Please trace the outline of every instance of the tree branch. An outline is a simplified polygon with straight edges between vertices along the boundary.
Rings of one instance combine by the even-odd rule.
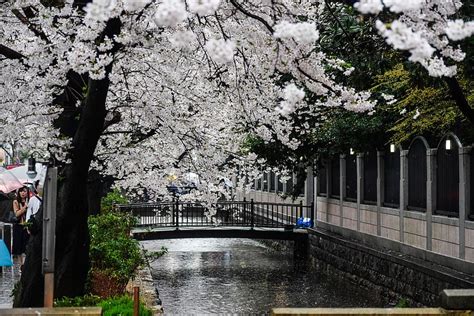
[[[1,44],[0,45],[0,54],[4,56],[9,59],[21,59],[25,58],[25,56],[18,52],[9,48],[8,47]]]
[[[32,24],[29,19],[18,10],[17,9],[13,9],[12,11],[15,16],[24,24],[27,25],[29,30],[30,30],[37,36],[49,44],[51,43],[45,33],[37,28],[36,25]]]
[[[234,0],[230,0],[230,3],[243,14],[260,22],[273,34],[274,32],[273,28],[269,25],[267,21],[266,21],[261,17],[254,14],[246,10],[238,3]]]
[[[456,104],[459,109],[463,114],[470,122],[470,123],[474,125],[474,109],[469,105],[467,100],[461,87],[457,79],[453,77],[442,77],[447,84],[449,88],[450,93]]]

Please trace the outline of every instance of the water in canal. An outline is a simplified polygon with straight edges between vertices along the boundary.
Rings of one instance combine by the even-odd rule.
[[[294,266],[292,254],[273,251],[256,241],[245,239],[179,239],[175,240],[160,240],[143,242],[144,247],[149,250],[159,250],[161,246],[167,247],[169,252],[151,264],[153,278],[159,291],[165,312],[171,314],[219,314],[228,313],[251,314],[265,314],[275,307],[383,307],[384,303],[372,293],[345,280],[317,273],[308,273]]]

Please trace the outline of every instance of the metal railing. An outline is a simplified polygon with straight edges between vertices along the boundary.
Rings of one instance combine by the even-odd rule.
[[[186,227],[213,226],[217,225],[222,226],[258,227],[283,228],[296,225],[298,217],[306,217],[310,218],[314,221],[316,217],[313,202],[311,205],[274,203],[247,201],[245,199],[242,201],[226,201],[218,202],[210,206],[197,202],[184,202],[178,201],[170,202],[148,203],[141,203],[116,205],[119,211],[126,212],[137,218],[139,227]]]
[[[4,240],[6,246],[10,253],[11,254],[12,253],[13,241],[13,224],[9,223],[0,222],[0,239]]]

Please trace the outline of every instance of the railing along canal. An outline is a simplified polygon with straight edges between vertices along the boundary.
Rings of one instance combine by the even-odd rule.
[[[226,201],[218,202],[209,207],[202,203],[178,201],[172,202],[146,203],[141,203],[117,205],[118,209],[123,212],[128,212],[133,216],[138,218],[138,226],[167,227],[187,227],[212,226],[217,225],[224,226],[257,227],[283,228],[296,225],[297,219],[302,217],[311,218],[314,223],[315,217],[314,203],[310,205],[273,203],[245,201]],[[210,211],[215,209],[215,213]]]

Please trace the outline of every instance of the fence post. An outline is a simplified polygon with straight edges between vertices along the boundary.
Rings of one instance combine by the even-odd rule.
[[[315,208],[315,204],[314,199],[311,203],[311,208],[310,213],[311,211],[310,215],[313,225],[312,227],[315,227],[316,225],[316,219]]]
[[[175,208],[176,223],[176,227],[178,230],[179,226],[179,201],[177,197],[176,199]]]
[[[251,226],[252,230],[254,226],[254,201],[255,200],[251,199]]]
[[[300,201],[300,212],[299,216],[300,218],[303,217],[303,201]]]
[[[247,223],[247,216],[246,212],[247,212],[246,208],[246,204],[247,202],[245,196],[243,199],[243,217],[244,225],[248,224]]]
[[[139,309],[140,305],[139,294],[139,288],[138,286],[134,286],[133,289],[133,295],[134,307],[133,316],[139,316]]]

